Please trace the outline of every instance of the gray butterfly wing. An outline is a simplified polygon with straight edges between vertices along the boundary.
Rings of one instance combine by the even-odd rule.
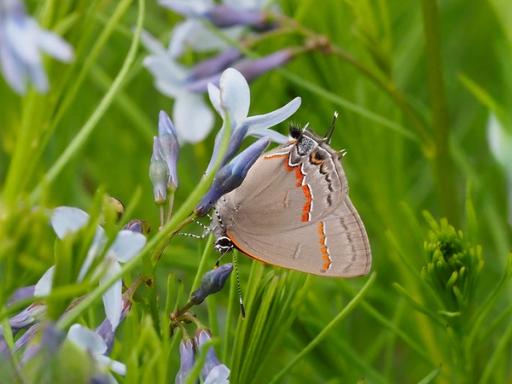
[[[292,144],[287,146],[270,151],[258,159],[249,172],[241,186],[223,198],[219,205],[221,212],[226,210],[226,206],[230,206],[236,216],[237,225],[250,226],[251,231],[257,233],[261,232],[261,227],[251,223],[264,223],[266,227],[271,227],[286,230],[304,226],[311,222],[317,221],[331,214],[347,195],[348,187],[344,173],[336,155],[330,151],[319,146],[311,156],[299,156],[295,154],[296,146]],[[322,160],[314,159],[315,155],[322,156]],[[292,158],[295,159],[293,165],[290,164]]]
[[[282,267],[323,276],[342,277],[352,277],[367,274],[371,266],[371,251],[365,228],[357,212],[347,196],[333,212],[321,220],[309,223],[303,226],[283,231],[272,226],[265,226],[264,222],[253,223],[266,228],[266,234],[263,230],[256,233],[238,225],[226,227],[226,233],[236,247],[246,254],[263,262]]]

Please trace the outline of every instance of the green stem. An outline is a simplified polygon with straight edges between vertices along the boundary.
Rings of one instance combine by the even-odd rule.
[[[449,149],[449,116],[445,93],[443,75],[441,55],[441,42],[439,26],[437,0],[421,0],[422,8],[424,32],[426,43],[426,49],[428,80],[428,85],[430,90],[432,107],[432,116],[433,136],[436,148],[433,160],[433,165],[438,191],[443,212],[452,223],[457,224],[458,220],[458,204],[454,165]]]
[[[122,66],[111,87],[105,95],[91,116],[82,127],[78,133],[66,149],[48,171],[45,177],[36,187],[30,196],[32,200],[36,200],[42,191],[44,185],[52,183],[68,163],[78,152],[85,144],[98,123],[113,101],[115,96],[121,88],[128,72],[135,59],[144,18],[144,12],[145,4],[143,0],[139,0],[139,13],[137,23],[132,42],[127,55]]]
[[[373,272],[370,276],[368,280],[358,293],[328,325],[297,355],[279,372],[271,379],[270,384],[279,382],[284,375],[302,358],[319,344],[336,326],[343,319],[356,307],[360,304],[368,291],[375,281],[376,277],[376,272]]]
[[[183,222],[187,220],[199,202],[210,186],[220,165],[224,155],[226,153],[231,135],[231,125],[230,118],[226,110],[225,117],[223,134],[220,147],[219,154],[211,171],[202,177],[197,186],[173,216],[171,220],[149,241],[141,252],[128,262],[123,265],[120,271],[103,284],[99,286],[95,289],[76,306],[62,316],[57,322],[56,327],[61,330],[63,330],[70,326],[77,317],[97,300],[117,281],[129,272],[154,250],[158,250],[163,243],[168,240],[169,236],[181,229]],[[142,17],[144,6],[144,0],[139,0],[140,8],[139,18]]]

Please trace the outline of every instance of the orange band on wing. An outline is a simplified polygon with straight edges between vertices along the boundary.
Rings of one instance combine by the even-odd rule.
[[[328,270],[332,262],[329,253],[326,243],[326,238],[324,224],[323,222],[319,222],[318,225],[318,231],[320,238],[320,248],[322,256],[323,261],[322,270],[324,272]]]
[[[307,184],[306,184],[302,186],[302,190],[304,194],[306,201],[303,207],[302,216],[302,222],[308,222],[310,219],[310,214],[312,201],[312,197],[309,185]]]
[[[264,155],[264,159],[277,159],[284,158],[284,165],[285,169],[289,172],[295,171],[296,185],[297,187],[301,187],[306,201],[303,207],[302,214],[301,218],[302,222],[306,222],[310,221],[310,214],[312,203],[312,196],[310,187],[306,184],[303,185],[304,175],[301,169],[301,165],[293,166],[289,165],[289,154],[280,154],[278,153],[265,156]]]

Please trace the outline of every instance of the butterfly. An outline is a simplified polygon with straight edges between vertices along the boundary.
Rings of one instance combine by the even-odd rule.
[[[251,168],[240,186],[224,196],[216,203],[212,226],[216,238],[215,247],[219,252],[224,253],[234,248],[255,259],[272,265],[322,276],[351,277],[367,274],[371,267],[371,250],[365,227],[348,194],[348,183],[340,161],[345,151],[337,152],[328,145],[334,128],[334,122],[325,138],[321,138],[306,128],[291,127],[289,142],[262,155]]]

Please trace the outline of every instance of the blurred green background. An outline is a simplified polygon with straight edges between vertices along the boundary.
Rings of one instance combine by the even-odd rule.
[[[331,327],[325,337],[277,380],[286,383],[345,383],[480,382],[503,383],[512,381],[512,292],[507,273],[511,236],[507,215],[507,172],[512,172],[512,164],[499,164],[491,151],[486,137],[490,114],[497,115],[504,131],[512,133],[512,3],[505,0],[469,1],[465,0],[417,1],[371,0],[278,1],[282,13],[327,38],[343,53],[311,52],[299,56],[281,70],[272,71],[251,83],[251,115],[270,111],[301,95],[303,104],[291,120],[306,124],[323,134],[335,109],[341,113],[332,146],[349,152],[342,161],[350,184],[350,195],[365,224],[372,247],[376,279],[354,309]],[[97,107],[122,65],[132,40],[138,9],[137,1],[47,1],[27,1],[27,8],[46,26],[58,31],[75,47],[76,59],[69,65],[47,60],[51,89],[47,95],[29,94],[20,99],[0,80],[0,183],[5,187],[15,151],[24,151],[25,160],[12,178],[19,180],[0,204],[0,266],[5,296],[17,287],[33,284],[53,262],[53,235],[46,219],[31,208],[70,205],[90,209],[98,187],[127,203],[139,187],[142,195],[131,216],[149,221],[154,235],[158,227],[158,211],[153,202],[148,167],[159,110],[171,111],[173,101],[155,91],[152,77],[141,64],[147,53],[141,46],[121,88],[85,144],[66,165],[35,203],[27,198]],[[238,258],[249,318],[240,321],[233,284],[194,311],[218,338],[217,352],[231,369],[233,383],[268,383],[340,313],[368,279],[336,280],[302,275],[259,264],[242,255]],[[119,382],[172,382],[179,363],[177,345],[181,335],[165,338],[165,301],[186,303],[186,293],[178,297],[167,285],[189,292],[207,241],[175,236],[155,269],[142,265],[131,276],[154,273],[157,289],[146,287],[118,332],[112,357],[128,364],[128,375]],[[467,265],[465,273],[475,277],[467,305],[450,307],[441,299],[451,292],[445,280],[436,289],[421,272],[430,260],[424,241],[438,242],[439,237],[428,238],[430,225],[422,213],[426,209],[437,221],[445,216],[454,227],[463,231],[462,249],[481,246],[484,268]],[[181,147],[176,208],[189,196],[204,172],[213,147],[213,138],[221,123],[219,118],[206,141]],[[170,32],[180,17],[147,0],[143,27],[167,44]],[[304,42],[298,35],[289,34],[268,39],[254,50],[260,54]],[[92,49],[117,11],[120,16],[98,53]],[[80,318],[92,328],[100,318],[99,305]],[[202,270],[212,268],[217,256],[210,250]],[[203,230],[192,223],[184,231],[199,233]],[[25,149],[15,146],[28,131]],[[69,96],[81,75],[76,97]],[[286,134],[286,123],[275,128]],[[59,113],[67,98],[72,103]]]

